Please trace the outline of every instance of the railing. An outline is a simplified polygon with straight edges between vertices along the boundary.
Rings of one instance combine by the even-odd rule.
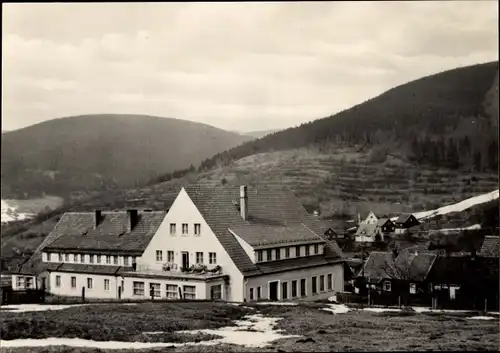
[[[153,271],[174,272],[179,273],[202,274],[211,274],[209,273],[217,274],[221,274],[222,270],[221,266],[217,265],[207,265],[197,264],[193,265],[188,268],[184,268],[178,264],[169,262],[167,262],[158,267],[153,267],[147,264],[143,264],[139,263],[136,264],[136,272],[145,271]]]

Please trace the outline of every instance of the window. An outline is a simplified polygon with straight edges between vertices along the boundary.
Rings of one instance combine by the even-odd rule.
[[[129,258],[128,256],[124,256],[123,260],[124,266],[129,266]]]
[[[65,262],[69,262],[69,254],[65,254]]]
[[[79,254],[75,254],[74,257],[74,262],[76,263],[80,262],[80,256]]]
[[[311,246],[307,245],[305,247],[305,256],[309,256],[310,254],[310,247]]]
[[[259,287],[261,286],[257,287],[257,300],[260,300],[261,298],[261,287]]]
[[[254,288],[250,288],[250,300],[254,300]]]
[[[71,279],[71,288],[76,288],[76,277],[72,276]]]
[[[198,236],[200,235],[201,231],[201,224],[197,223],[196,223],[194,225],[194,234]]]
[[[92,255],[89,255],[89,261],[90,263],[94,263],[94,255],[90,254]]]
[[[173,285],[167,284],[166,287],[166,297],[169,299],[174,299],[178,298],[178,287],[177,285]]]
[[[16,284],[17,288],[21,288],[20,289],[25,287],[25,284],[24,277],[20,276],[17,276],[16,280]],[[57,281],[57,276],[56,278],[56,283]]]
[[[25,280],[26,284],[26,288],[28,289],[32,289],[33,287],[33,278],[29,277],[26,277]]]
[[[196,299],[196,287],[194,286],[184,285],[183,288],[184,295],[184,299]]]
[[[114,255],[116,256],[113,256],[113,261],[115,265],[118,265],[118,256]]]
[[[319,254],[319,244],[314,244],[314,254]]]
[[[210,292],[211,294],[211,299],[222,299],[222,285],[213,285],[215,286],[211,286]]]
[[[323,292],[325,290],[324,281],[325,277],[324,279],[325,276],[324,275],[320,275],[319,283],[320,285],[320,292]]]
[[[312,278],[312,295],[317,294],[317,278],[318,277],[314,276]]]
[[[282,295],[282,299],[284,300],[288,299],[288,282],[282,282],[282,291],[281,289]]]
[[[156,262],[162,262],[163,258],[163,251],[161,250],[156,250]]]
[[[410,283],[410,294],[416,294],[416,284],[414,283]]]
[[[384,291],[391,291],[391,283],[390,281],[386,281],[383,283],[383,287]]]
[[[111,264],[111,256],[107,255],[106,256],[106,264]]]
[[[174,251],[168,251],[167,254],[167,261],[170,262],[174,262]]]
[[[87,287],[88,289],[92,289],[93,287],[93,279],[91,278],[87,278]]]
[[[109,279],[104,279],[104,290],[109,291],[110,289],[110,283]]]
[[[199,264],[203,264],[204,260],[203,262],[203,252],[196,252],[196,263]]]
[[[301,279],[300,284],[301,297],[306,297],[307,294],[306,289],[306,279]]]
[[[292,288],[291,289],[291,294],[292,298],[294,298],[298,296],[298,289],[297,291],[298,284],[297,280],[293,280],[291,283]]]
[[[286,247],[288,248],[285,248],[285,258],[288,258],[286,259],[290,258],[290,248]]]
[[[300,247],[301,246],[296,246],[295,249],[296,257],[300,257],[301,256]]]
[[[260,250],[258,250],[257,253],[257,260],[258,262],[262,262],[263,260],[263,252]]]
[[[327,277],[327,288],[328,290],[332,290],[333,287],[332,274],[328,274]]]
[[[133,284],[133,295],[138,296],[144,296],[144,282],[138,282],[134,281]]]
[[[101,255],[96,255],[96,263],[99,264],[101,263]]]
[[[150,297],[157,298],[161,297],[161,285],[158,283],[150,283],[150,294],[149,292]]]
[[[61,254],[58,255],[59,261],[59,262],[63,262],[63,255]]]
[[[216,253],[214,252],[209,252],[209,264],[215,264],[217,263],[216,258]]]
[[[176,235],[176,224],[174,223],[170,223],[170,235]]]
[[[188,233],[188,225],[187,223],[183,223],[182,226],[182,235],[187,235]]]
[[[62,276],[58,275],[56,277],[56,287],[60,287],[61,285],[61,277]]]
[[[281,250],[282,249],[278,248],[276,249],[275,250],[275,260],[280,260],[281,258]]]
[[[48,253],[47,256],[49,262],[52,261],[52,253]]]
[[[272,259],[272,249],[267,249],[266,252],[266,259],[267,261],[271,261]]]

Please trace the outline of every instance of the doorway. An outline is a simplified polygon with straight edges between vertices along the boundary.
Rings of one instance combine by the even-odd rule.
[[[277,301],[278,299],[278,295],[279,281],[272,281],[274,282],[269,282],[269,300],[273,301]]]
[[[182,252],[182,265],[184,269],[188,269],[190,267],[189,264],[189,253],[187,252]]]

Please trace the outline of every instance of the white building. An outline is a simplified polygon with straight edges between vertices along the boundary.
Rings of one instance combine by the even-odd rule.
[[[55,295],[80,296],[84,290],[86,298],[148,298],[153,294],[156,298],[179,299],[219,299],[239,302],[263,299],[280,300],[325,298],[344,289],[344,261],[342,253],[335,241],[330,241],[325,238],[316,218],[308,213],[292,193],[268,186],[251,189],[241,187],[192,185],[180,191],[168,212],[146,211],[65,213],[40,248],[44,267],[40,277],[46,289]]]

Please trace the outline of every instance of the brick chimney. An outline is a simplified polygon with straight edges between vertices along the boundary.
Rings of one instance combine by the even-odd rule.
[[[127,211],[127,216],[128,226],[127,231],[130,232],[132,231],[137,224],[138,222],[138,210],[134,209],[130,209],[128,210]]]
[[[94,215],[94,228],[95,230],[102,221],[102,211],[100,210],[95,210]]]
[[[240,185],[240,213],[243,220],[247,221],[248,217],[248,200],[247,187],[246,185],[242,185],[241,187]]]

